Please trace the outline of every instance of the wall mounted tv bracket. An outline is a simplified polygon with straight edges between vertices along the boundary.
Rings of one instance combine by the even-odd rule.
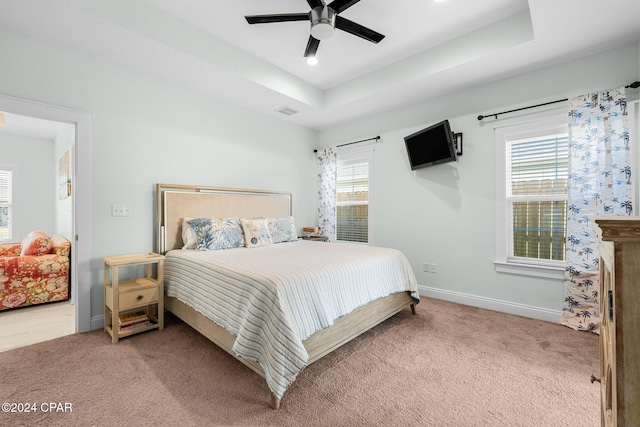
[[[453,139],[456,149],[457,155],[459,156],[463,155],[463,133],[458,133],[452,132]]]

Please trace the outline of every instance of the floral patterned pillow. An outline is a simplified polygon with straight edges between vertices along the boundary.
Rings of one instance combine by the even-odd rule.
[[[21,251],[20,256],[24,256],[28,255],[39,256],[47,254],[50,252],[52,246],[52,242],[48,235],[42,231],[34,231],[25,236],[22,242]]]
[[[290,216],[288,217],[268,218],[267,221],[272,243],[276,243],[294,241],[298,240],[297,231],[295,226],[294,217]]]
[[[66,257],[70,256],[71,242],[63,236],[55,234],[50,237],[52,244],[52,248],[51,252],[59,256]]]
[[[195,249],[203,251],[229,249],[244,246],[243,232],[239,220],[235,218],[218,219],[206,218],[198,218],[186,221],[193,231],[197,243]]]
[[[242,218],[240,219],[244,233],[245,239],[245,243],[248,248],[263,246],[272,244],[272,242],[267,221],[265,218],[253,219],[248,219]]]

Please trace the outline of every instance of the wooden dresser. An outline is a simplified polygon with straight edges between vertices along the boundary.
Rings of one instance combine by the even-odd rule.
[[[605,217],[596,219],[599,238],[600,272],[600,333],[601,417],[603,426],[616,426],[635,427],[640,426],[640,217]]]

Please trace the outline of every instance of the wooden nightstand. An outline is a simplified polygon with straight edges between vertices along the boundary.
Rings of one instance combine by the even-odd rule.
[[[104,299],[105,331],[111,335],[113,343],[117,343],[119,338],[154,329],[162,330],[164,326],[163,279],[163,270],[164,256],[153,253],[140,253],[127,255],[104,257]],[[119,281],[119,267],[147,265],[146,277],[123,281]],[[153,277],[153,264],[157,264],[156,277]]]

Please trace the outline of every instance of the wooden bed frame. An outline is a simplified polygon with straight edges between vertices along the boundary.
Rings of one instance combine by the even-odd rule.
[[[156,244],[158,253],[165,253],[170,250],[182,247],[181,226],[184,217],[273,217],[288,216],[292,214],[292,199],[290,193],[213,187],[163,184],[156,184],[157,228]],[[373,301],[336,320],[331,327],[318,331],[302,342],[309,355],[310,364],[407,307],[415,314],[415,302],[408,292],[400,292]],[[231,351],[236,338],[226,330],[185,304],[174,298],[165,295],[165,307],[179,318],[264,378],[263,368],[255,361],[238,357]],[[281,399],[271,392],[271,404],[274,409],[279,409]]]

